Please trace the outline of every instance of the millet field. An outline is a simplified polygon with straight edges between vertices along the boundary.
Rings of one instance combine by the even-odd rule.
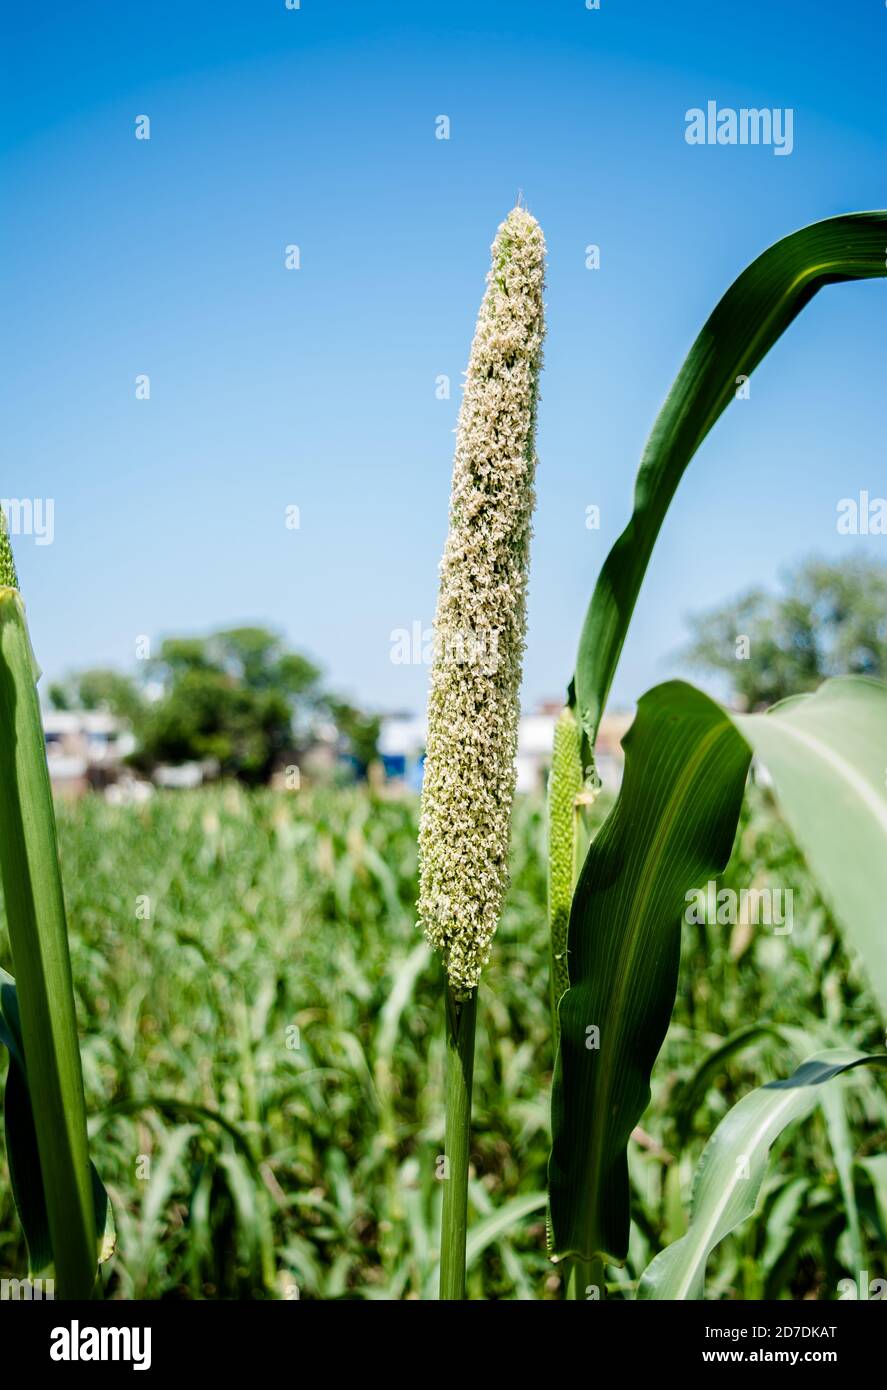
[[[233,784],[199,792],[159,794],[143,806],[113,807],[94,795],[59,809],[61,849],[93,1158],[113,1203],[119,1245],[103,1276],[107,1297],[159,1299],[418,1299],[436,1295],[442,1181],[444,1051],[440,965],[416,928],[418,802],[358,789],[250,793]],[[723,885],[779,885],[793,890],[792,926],[685,924],[678,994],[666,1044],[653,1072],[653,1100],[629,1143],[633,1226],[628,1264],[608,1270],[608,1297],[628,1297],[653,1254],[684,1231],[692,1173],[707,1138],[732,1104],[754,1087],[783,1075],[818,1046],[881,1047],[874,1008],[764,788],[752,788]],[[519,798],[513,826],[511,888],[481,992],[469,1198],[468,1295],[478,1299],[533,1300],[560,1297],[560,1273],[547,1256],[545,1199],[551,1071],[543,804]],[[883,1278],[887,1236],[887,1096],[862,1068],[776,1145],[755,1215],[717,1247],[708,1266],[707,1298],[841,1298],[848,1280]],[[27,1266],[4,1159],[0,1174],[0,1270],[13,1275]],[[11,965],[4,932],[0,964]]]

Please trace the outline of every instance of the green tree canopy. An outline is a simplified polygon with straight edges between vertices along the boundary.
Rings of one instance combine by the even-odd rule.
[[[49,686],[49,700],[53,708],[59,710],[82,709],[91,711],[104,710],[138,728],[145,711],[145,700],[142,692],[134,679],[124,673],[104,668],[90,668]]]
[[[221,630],[204,638],[166,638],[149,664],[148,672],[163,688],[163,696],[150,707],[140,736],[139,762],[147,766],[168,762],[216,760],[222,773],[250,782],[265,782],[276,764],[295,749],[309,731],[312,713],[321,701],[320,670],[304,656],[287,650],[278,634],[256,626]]]
[[[737,702],[748,710],[763,708],[792,694],[813,690],[827,677],[851,673],[887,678],[887,565],[863,556],[838,562],[812,557],[787,574],[779,594],[756,588],[690,619],[691,641],[683,656],[695,668],[726,677]]]
[[[85,670],[49,687],[50,702],[58,709],[105,709],[132,724],[139,743],[133,762],[147,772],[160,763],[214,760],[222,773],[253,783],[265,782],[276,765],[306,748],[319,724],[332,722],[349,753],[364,767],[375,757],[380,722],[322,687],[320,669],[304,655],[288,649],[279,634],[255,625],[220,630],[205,637],[167,637],[154,657],[144,665],[141,683],[122,673],[103,669]],[[146,692],[153,685],[160,695],[149,699]]]

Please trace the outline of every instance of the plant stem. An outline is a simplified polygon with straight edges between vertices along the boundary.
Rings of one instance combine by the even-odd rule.
[[[465,1298],[465,1268],[467,1221],[467,1202],[472,1086],[478,989],[473,990],[466,1000],[457,1000],[448,984],[446,992],[446,1101],[445,1144],[446,1174],[443,1201],[439,1299],[460,1301]]]
[[[604,1269],[603,1262],[598,1259],[588,1261],[578,1260],[571,1261],[569,1272],[567,1276],[566,1295],[567,1299],[585,1301],[588,1297],[588,1286],[596,1286],[599,1291],[599,1297],[604,1298]]]

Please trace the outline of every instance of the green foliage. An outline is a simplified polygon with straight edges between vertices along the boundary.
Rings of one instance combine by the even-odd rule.
[[[109,1297],[267,1297],[261,1257],[261,1192],[268,1192],[278,1297],[297,1284],[303,1298],[418,1298],[436,1293],[444,1060],[438,974],[416,927],[416,804],[376,798],[365,790],[278,794],[245,791],[233,784],[196,793],[159,794],[143,807],[111,807],[96,796],[58,810],[93,1157],[115,1205],[119,1247],[104,1276]],[[633,1223],[626,1269],[612,1272],[611,1297],[629,1296],[643,1268],[671,1238],[701,1150],[727,1110],[752,1088],[790,1071],[797,1055],[786,1030],[800,1018],[823,1031],[824,1042],[877,1051],[883,1041],[860,969],[847,955],[768,794],[753,788],[721,886],[789,882],[795,891],[794,932],[685,924],[677,1000],[638,1141],[629,1144]],[[551,1054],[549,1008],[541,964],[547,952],[544,807],[519,799],[512,848],[512,885],[493,956],[482,983],[474,1097],[468,1294],[492,1299],[557,1298],[561,1273],[549,1264],[539,1194],[546,1182]],[[816,1114],[774,1158],[757,1213],[717,1247],[708,1264],[707,1297],[837,1297],[837,1279],[858,1276],[844,1241],[848,1220],[824,1121]],[[887,1107],[879,1089],[848,1089],[847,1109],[870,1275],[883,1275],[887,1235],[866,1167],[887,1136]],[[675,1098],[716,1045],[753,1017],[774,1024],[709,1075],[678,1136]],[[0,1166],[0,1271],[21,1275],[27,1262],[5,1170]],[[473,1258],[473,1241],[500,1230]],[[260,1124],[248,1120],[252,1095]]]
[[[682,914],[690,890],[722,871],[730,855],[752,750],[763,756],[791,827],[836,915],[860,954],[881,1006],[887,1008],[887,946],[881,908],[887,892],[887,798],[882,775],[887,762],[887,687],[876,681],[848,677],[825,683],[815,695],[784,702],[765,715],[731,716],[692,686],[673,681],[646,694],[626,740],[626,774],[615,809],[591,845],[573,900],[569,936],[570,988],[560,1004],[561,1042],[552,1100],[553,1144],[550,1177],[553,1248],[557,1254],[625,1259],[630,1238],[626,1150],[630,1133],[649,1100],[649,1077],[666,1030],[675,995]]]
[[[49,701],[55,709],[107,710],[131,725],[139,744],[131,761],[146,773],[162,762],[208,761],[217,764],[221,774],[254,784],[265,782],[278,763],[302,750],[320,722],[331,722],[359,766],[365,768],[376,758],[380,720],[323,688],[320,669],[302,654],[288,650],[279,635],[259,626],[219,630],[207,637],[169,637],[162,642],[157,656],[147,663],[146,676],[163,688],[160,699],[147,699],[144,684],[119,671],[97,668],[76,673],[49,686]]]
[[[808,560],[787,576],[782,593],[776,595],[754,588],[733,601],[690,619],[692,639],[684,655],[689,663],[701,670],[727,678],[733,696],[747,709],[753,710],[814,689],[827,677],[854,673],[887,679],[887,565],[859,555],[836,563],[818,559]],[[737,659],[737,634],[749,637],[748,653]]]
[[[841,215],[806,226],[769,247],[743,271],[720,300],[690,350],[654,424],[636,478],[633,515],[604,562],[583,624],[575,675],[576,702],[582,726],[593,743],[640,589],[658,536],[676,490],[697,449],[735,396],[737,377],[750,375],[797,316],[823,287],[838,282],[884,277],[887,271],[883,249],[887,222],[885,210]]]
[[[319,698],[319,669],[297,653],[288,652],[277,635],[262,628],[246,627],[220,631],[206,638],[167,638],[150,664],[151,675],[163,681],[164,696],[148,708],[141,728],[137,764],[149,768],[161,762],[215,761],[221,772],[252,783],[265,782],[276,764],[297,746],[297,739],[307,731],[309,716]]]
[[[706,1264],[715,1245],[752,1214],[765,1176],[770,1148],[786,1127],[809,1113],[817,1103],[837,1094],[831,1086],[820,1096],[819,1089],[846,1071],[863,1066],[885,1067],[887,1054],[867,1055],[847,1048],[827,1050],[806,1060],[786,1081],[774,1082],[745,1096],[724,1118],[703,1153],[694,1180],[691,1215],[687,1233],[658,1255],[644,1272],[638,1292],[641,1299],[674,1300],[702,1298]],[[858,1239],[855,1201],[851,1199],[848,1214],[858,1268],[861,1272],[863,1258]],[[842,1165],[836,1153],[840,1178]]]
[[[147,712],[136,762],[148,768],[163,762],[176,764],[192,760],[215,760],[222,775],[236,776],[248,782],[265,782],[276,763],[291,746],[291,709],[286,697],[277,690],[254,689],[223,671],[194,667],[177,672],[166,696]]]
[[[561,1044],[552,1105],[551,1208],[554,1250],[568,1255],[625,1257],[629,1238],[625,1153],[629,1129],[648,1096],[648,1080],[674,997],[678,952],[674,921],[680,892],[693,887],[693,866],[720,865],[742,797],[745,766],[729,754],[746,744],[763,755],[786,801],[789,820],[823,882],[830,902],[862,952],[884,1004],[885,990],[883,932],[876,914],[884,893],[867,881],[882,853],[887,814],[884,792],[883,701],[887,688],[860,681],[857,690],[865,733],[819,717],[837,703],[832,695],[803,707],[792,699],[758,729],[753,716],[735,720],[703,712],[706,699],[684,685],[679,708],[666,709],[635,775],[629,769],[616,809],[589,851],[571,911],[568,957],[571,987],[561,1001]],[[643,579],[672,498],[693,455],[735,394],[736,380],[747,378],[813,296],[828,283],[885,276],[883,241],[887,212],[842,215],[804,228],[765,250],[731,285],[698,335],[654,424],[637,476],[632,516],[604,562],[583,626],[571,694],[589,751],[594,742]],[[650,731],[655,702],[666,705],[678,683],[645,696],[632,732],[638,749]],[[584,1034],[599,1027],[604,1035],[596,1065],[581,1056]],[[843,1144],[842,1183],[846,1194],[849,1159]]]
[[[590,846],[573,899],[568,940],[570,988],[560,1002],[560,1045],[552,1098],[553,1143],[550,1168],[552,1246],[555,1254],[621,1260],[627,1256],[629,1236],[628,1140],[650,1097],[649,1077],[667,1029],[677,985],[682,917],[688,887],[721,873],[729,859],[751,752],[711,700],[689,686],[674,682],[644,695],[635,722],[625,739],[626,767],[617,805]]]
[[[367,715],[350,703],[332,696],[326,696],[325,704],[336,727],[346,742],[350,753],[359,767],[366,769],[378,756],[378,744],[381,722],[379,716]]]

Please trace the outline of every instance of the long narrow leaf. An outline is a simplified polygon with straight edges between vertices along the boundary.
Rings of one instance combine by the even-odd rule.
[[[52,1248],[58,1298],[89,1298],[95,1282],[97,1261],[93,1187],[88,1151],[86,1119],[67,934],[52,801],[32,655],[21,599],[15,588],[0,588],[0,859],[10,942],[15,971],[28,1089],[30,1093]]]
[[[789,1079],[756,1089],[737,1103],[723,1119],[702,1154],[694,1180],[690,1223],[687,1234],[656,1256],[643,1274],[638,1293],[640,1299],[679,1300],[702,1298],[706,1262],[714,1247],[754,1211],[772,1144],[789,1124],[807,1115],[821,1098],[818,1088],[849,1069],[863,1065],[887,1066],[887,1054],[872,1056],[846,1049],[834,1049],[818,1054],[804,1062]]]
[[[739,276],[718,304],[693,345],[653,427],[637,476],[633,516],[610,552],[600,574],[583,627],[575,676],[575,691],[581,721],[592,747],[644,575],[673,495],[693,455],[735,394],[737,377],[750,374],[814,295],[826,284],[886,276],[884,247],[887,242],[887,211],[870,211],[843,215],[809,225],[772,245]]]
[[[0,968],[0,1042],[7,1048],[9,1059],[4,1099],[4,1123],[7,1155],[13,1197],[28,1249],[28,1275],[31,1280],[51,1278],[53,1274],[53,1254],[32,1103],[25,1064],[19,1005],[14,979]],[[100,1265],[109,1259],[115,1248],[116,1232],[113,1211],[107,1193],[94,1165],[90,1163],[97,1242],[96,1262]]]

